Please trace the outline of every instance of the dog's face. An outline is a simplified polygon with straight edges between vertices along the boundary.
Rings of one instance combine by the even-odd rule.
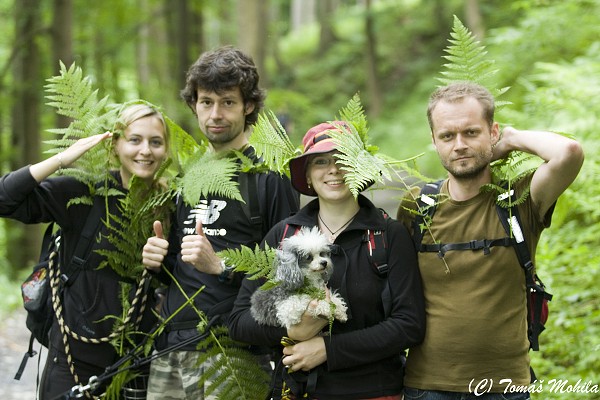
[[[304,282],[305,277],[313,284],[317,284],[325,282],[329,279],[333,271],[333,265],[331,259],[331,249],[330,244],[325,236],[324,237],[316,227],[311,229],[303,228],[294,236],[284,239],[281,245],[281,249],[277,253],[278,264],[276,274],[277,280],[285,284],[289,284],[293,287],[300,287]]]

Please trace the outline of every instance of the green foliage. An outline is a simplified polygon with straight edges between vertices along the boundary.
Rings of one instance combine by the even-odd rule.
[[[384,183],[385,178],[390,179],[393,172],[392,164],[403,163],[385,156],[378,154],[379,148],[369,143],[367,119],[358,94],[355,94],[340,111],[338,120],[349,122],[349,127],[334,121],[328,121],[341,131],[331,130],[327,132],[333,139],[338,152],[336,156],[342,168],[346,173],[344,177],[346,183],[355,197],[366,187],[375,182]],[[261,116],[249,141],[256,150],[258,156],[262,158],[269,168],[289,176],[289,161],[293,158],[302,154],[300,150],[294,147],[285,131],[272,112]]]
[[[264,250],[257,244],[253,250],[245,245],[237,249],[226,249],[218,252],[218,256],[222,259],[229,265],[235,266],[235,271],[242,272],[248,276],[248,279],[253,279],[266,278],[267,282],[263,285],[262,289],[268,289],[274,285],[274,272],[273,267],[275,256],[275,249],[270,247],[266,243]]]
[[[197,348],[200,352],[198,364],[207,363],[211,365],[205,369],[200,377],[199,385],[205,385],[205,392],[207,396],[213,394],[219,400],[239,399],[244,400],[264,399],[269,391],[270,375],[259,366],[259,358],[248,350],[247,346],[241,343],[233,341],[227,334],[227,328],[222,326],[211,329],[210,334],[206,339],[200,342]]]
[[[183,174],[183,166],[187,165],[194,156],[199,152],[206,151],[207,143],[203,138],[198,142],[170,118],[165,115],[164,118],[168,128],[169,134],[169,155],[177,169],[177,175]]]
[[[201,197],[206,196],[211,193],[224,196],[241,201],[244,201],[239,191],[237,182],[233,179],[238,172],[240,167],[236,160],[232,158],[222,156],[212,152],[204,152],[198,151],[191,156],[184,168],[184,174],[182,178],[179,182],[179,187],[182,193],[184,201],[188,204],[195,205]]]
[[[491,87],[494,82],[494,77],[497,73],[497,69],[492,69],[494,65],[494,61],[489,59],[485,47],[480,44],[473,35],[462,23],[458,17],[454,16],[454,26],[450,34],[453,39],[448,39],[451,44],[445,50],[448,54],[443,57],[451,62],[443,65],[447,69],[441,72],[442,77],[437,79],[445,85],[459,81],[470,81],[478,83],[486,87]]]
[[[267,166],[272,170],[290,177],[289,166],[290,159],[301,154],[301,151],[292,144],[284,128],[280,123],[275,114],[271,110],[260,114],[257,123],[255,124],[253,133],[250,138],[250,143],[254,148],[258,157],[262,158]]]
[[[54,146],[48,153],[60,153],[81,138],[111,130],[117,115],[115,107],[108,109],[108,97],[97,100],[98,90],[94,90],[89,77],[85,77],[81,68],[73,64],[68,70],[61,61],[60,68],[60,75],[49,78],[46,86],[48,105],[57,109],[57,113],[74,119],[67,128],[48,130],[60,137],[46,142]],[[110,146],[106,143],[102,143],[86,152],[72,167],[61,169],[60,174],[72,176],[87,185],[92,195],[96,192],[95,186],[99,179],[110,180],[109,168],[110,164]],[[91,198],[71,200],[76,203],[80,202],[91,204]]]
[[[138,280],[145,268],[141,262],[141,249],[147,238],[153,236],[153,221],[158,220],[166,222],[170,213],[174,208],[174,190],[166,188],[160,185],[149,187],[141,180],[134,176],[131,180],[128,195],[120,197],[118,206],[120,214],[109,214],[108,219],[105,223],[109,230],[107,239],[115,249],[101,249],[96,251],[106,258],[98,268],[110,267],[121,276]],[[168,226],[164,226],[164,230],[168,231]]]
[[[344,179],[355,198],[366,187],[373,182],[385,183],[383,178],[391,178],[385,158],[378,156],[378,147],[369,144],[367,121],[357,93],[340,112],[339,120],[349,122],[349,127],[333,122],[331,123],[341,131],[329,131],[328,133],[332,138],[339,153],[336,154],[342,170],[346,171]]]

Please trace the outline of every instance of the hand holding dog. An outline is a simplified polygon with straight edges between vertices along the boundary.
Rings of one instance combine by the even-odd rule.
[[[296,344],[292,346],[284,347],[283,352],[284,355],[283,362],[288,368],[290,372],[298,371],[299,370],[308,371],[327,361],[327,356],[323,336],[316,336],[311,339]]]
[[[320,318],[314,318],[314,309],[317,308],[319,301],[315,299],[310,302],[299,323],[291,326],[287,330],[287,336],[292,339],[298,341],[305,341],[314,337],[321,332],[324,327],[328,325],[328,316],[323,316]],[[329,288],[326,288],[326,301],[330,301],[330,292]]]
[[[153,228],[155,236],[148,238],[147,243],[144,245],[142,253],[142,264],[148,269],[157,272],[160,270],[163,260],[167,254],[169,245],[168,241],[164,239],[163,229],[160,221],[154,221]]]
[[[181,248],[182,261],[193,265],[198,271],[210,274],[217,275],[222,273],[221,260],[216,254],[213,248],[203,231],[202,227],[202,223],[199,219],[196,224],[196,235],[188,235],[183,238]]]

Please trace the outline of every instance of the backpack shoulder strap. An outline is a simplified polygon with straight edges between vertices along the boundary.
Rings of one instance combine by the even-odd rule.
[[[508,208],[500,206],[497,201],[496,208],[499,219],[503,226],[505,231],[509,237],[513,239],[513,245],[522,268],[524,269],[526,276],[533,276],[534,267],[531,258],[530,252],[525,241],[520,221],[521,221],[518,208],[515,204]],[[511,197],[511,205],[516,201],[516,196],[513,189],[498,196],[500,199]]]
[[[262,216],[260,212],[258,194],[258,173],[242,173],[239,174],[238,182],[241,194],[245,202],[241,202],[241,206],[247,218],[250,222],[253,229],[252,237],[253,241],[259,243],[262,239],[264,235],[264,225]]]
[[[365,239],[368,243],[369,255],[369,259],[372,266],[380,277],[386,277],[389,272],[388,259],[387,229],[383,230],[375,230],[367,229]],[[387,223],[389,216],[383,209],[379,209]]]
[[[385,319],[391,315],[392,300],[390,283],[388,277],[390,270],[388,263],[389,250],[387,232],[387,225],[389,222],[389,215],[382,209],[380,209],[386,222],[386,229],[382,230],[367,230],[365,236],[368,246],[370,263],[374,270],[380,277],[385,279],[384,287],[381,294],[383,308]]]
[[[279,246],[281,246],[282,241],[285,239],[295,235],[300,231],[301,227],[302,226],[286,224],[284,231],[280,240],[279,241]]]
[[[440,192],[443,180],[439,180],[435,182],[425,184],[421,190],[419,197],[416,201],[418,206],[416,215],[413,221],[413,239],[417,251],[421,251],[422,240],[425,229],[423,227],[426,217],[433,218],[437,205],[437,196]]]
[[[80,237],[74,251],[73,255],[71,259],[64,269],[62,269],[60,277],[61,281],[64,285],[70,285],[75,278],[78,272],[83,266],[87,260],[92,243],[100,227],[104,203],[104,197],[95,195],[92,207],[88,216]]]
[[[544,324],[542,313],[544,302],[552,300],[552,294],[546,292],[544,285],[536,275],[530,252],[524,237],[522,228],[521,220],[517,206],[513,204],[510,208],[505,208],[496,203],[496,209],[500,220],[507,234],[511,239],[514,248],[521,266],[524,271],[526,284],[528,309],[528,333],[531,349],[535,351],[539,351],[539,336],[544,329]],[[516,195],[512,189],[498,196],[503,199],[510,198],[510,204],[516,203]],[[506,184],[501,185],[506,189]]]

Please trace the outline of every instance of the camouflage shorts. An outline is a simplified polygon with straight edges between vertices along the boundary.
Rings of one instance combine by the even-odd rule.
[[[201,365],[197,365],[198,361],[199,352],[195,351],[174,351],[152,361],[150,369],[147,396],[147,400],[180,400],[184,399],[203,400],[213,400],[217,398],[213,395],[205,396],[205,386],[210,385],[211,381],[207,381],[204,386],[199,387],[199,380],[204,372],[212,364],[211,360]]]

